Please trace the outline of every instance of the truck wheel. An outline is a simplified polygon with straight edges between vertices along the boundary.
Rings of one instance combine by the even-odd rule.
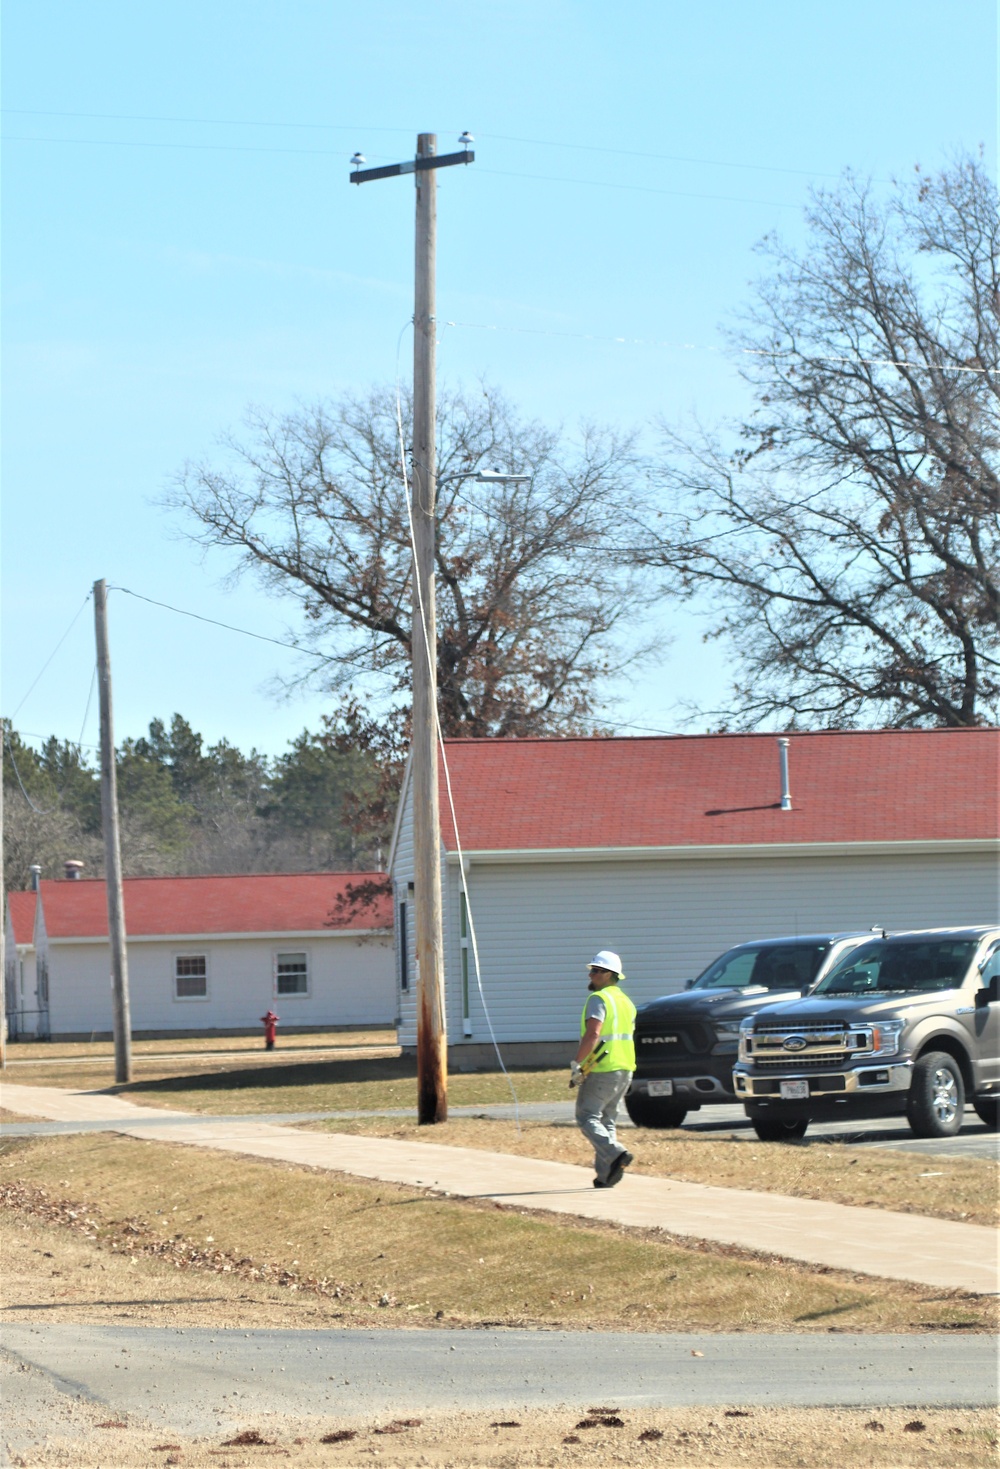
[[[808,1126],[808,1120],[791,1121],[769,1120],[767,1121],[754,1121],[752,1125],[759,1139],[765,1142],[791,1142],[800,1140],[806,1133]]]
[[[682,1105],[665,1099],[653,1098],[644,1093],[626,1094],[625,1105],[629,1116],[636,1126],[655,1128],[676,1128],[682,1124],[687,1114],[688,1109]]]
[[[920,1137],[949,1137],[958,1134],[962,1124],[965,1098],[962,1074],[958,1063],[950,1054],[943,1052],[930,1052],[920,1057],[914,1065],[906,1117],[914,1134]]]
[[[973,1098],[973,1106],[980,1120],[989,1128],[995,1131],[1000,1129],[1000,1097],[993,1096],[987,1097],[981,1096]]]

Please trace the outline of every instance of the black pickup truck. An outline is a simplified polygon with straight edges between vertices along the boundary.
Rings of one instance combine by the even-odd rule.
[[[732,1078],[741,1022],[764,1007],[797,998],[817,983],[845,954],[871,936],[871,930],[861,933],[840,933],[747,942],[727,950],[681,992],[658,998],[638,1009],[635,1034],[636,1070],[625,1105],[635,1125],[663,1128],[680,1126],[688,1112],[709,1104],[737,1103]]]
[[[742,1024],[733,1084],[760,1138],[789,1141],[804,1135],[810,1121],[905,1115],[915,1135],[946,1138],[960,1131],[967,1098],[982,1121],[995,1131],[1000,1123],[1000,926],[917,931],[872,936],[830,968],[806,997],[763,1010]]]

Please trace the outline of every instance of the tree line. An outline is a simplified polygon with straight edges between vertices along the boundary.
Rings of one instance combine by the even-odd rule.
[[[402,759],[400,750],[378,742],[355,707],[346,704],[316,732],[303,731],[283,754],[271,760],[254,749],[246,753],[224,740],[209,746],[181,714],[151,723],[146,736],[125,740],[116,752],[123,867],[126,876],[287,871],[380,869],[387,854]],[[27,888],[32,864],[39,864],[45,877],[61,877],[66,859],[83,860],[85,876],[102,876],[104,870],[98,761],[77,745],[51,737],[35,749],[4,724],[4,867],[8,889]]]

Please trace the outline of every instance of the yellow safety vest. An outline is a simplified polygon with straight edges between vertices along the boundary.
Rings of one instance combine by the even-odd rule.
[[[603,1043],[605,1047],[602,1057],[589,1069],[595,1072],[627,1071],[634,1072],[636,1064],[633,1036],[636,1012],[636,1007],[618,985],[614,984],[593,992],[604,1001],[606,1013],[599,1036],[599,1044]],[[586,1031],[586,1012],[587,1002],[585,1002],[581,1018],[581,1039]]]

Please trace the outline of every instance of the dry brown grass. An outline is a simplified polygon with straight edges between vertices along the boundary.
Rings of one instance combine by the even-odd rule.
[[[113,1062],[114,1046],[110,1038],[92,1041],[30,1041],[8,1042],[7,1060],[14,1065],[15,1071],[73,1060],[85,1062]],[[263,1050],[262,1027],[256,1034],[249,1036],[204,1035],[132,1040],[133,1057],[207,1053],[230,1053],[239,1054]],[[331,1029],[306,1033],[282,1034],[279,1027],[278,1051],[267,1055],[363,1046],[396,1047],[396,1031],[390,1027],[367,1029]]]
[[[196,1440],[159,1429],[89,1429],[86,1448],[79,1438],[52,1443],[12,1462],[41,1466],[72,1465],[74,1469],[125,1469],[162,1462],[191,1466],[257,1464],[279,1455],[296,1469],[370,1465],[377,1454],[382,1463],[432,1466],[436,1469],[518,1469],[522,1466],[620,1464],[631,1466],[755,1465],[757,1469],[900,1469],[913,1464],[939,1469],[977,1469],[996,1462],[997,1416],[990,1410],[753,1409],[739,1417],[723,1408],[625,1409],[621,1429],[576,1430],[580,1412],[572,1409],[518,1412],[507,1427],[497,1427],[497,1413],[429,1413],[389,1439],[380,1432],[392,1418],[287,1420],[254,1413],[247,1417],[268,1447],[224,1450],[229,1433]],[[324,1446],[319,1440],[333,1431],[344,1434],[346,1441]],[[88,1414],[95,1423],[108,1410],[95,1404]],[[170,1455],[156,1448],[166,1440],[174,1447]]]
[[[998,1317],[996,1300],[911,1286],[752,1256],[731,1248],[694,1245],[599,1224],[558,1222],[483,1202],[445,1200],[422,1191],[166,1144],[101,1134],[9,1142],[0,1167],[0,1183],[13,1181],[85,1205],[96,1224],[85,1231],[95,1264],[128,1253],[133,1290],[148,1273],[161,1299],[176,1296],[185,1277],[198,1279],[203,1295],[233,1294],[256,1322],[275,1300],[275,1287],[239,1261],[289,1272],[279,1298],[295,1297],[301,1323],[380,1324],[535,1324],[654,1330],[916,1330],[945,1325],[970,1329],[993,1327]],[[76,1290],[62,1309],[93,1313],[96,1301],[109,1300],[94,1272],[80,1269],[59,1288]],[[22,1209],[8,1212],[5,1238],[30,1236],[38,1221]],[[186,1262],[192,1246],[211,1257],[204,1266]],[[151,1254],[173,1239],[172,1255]],[[327,1281],[320,1292],[310,1282]]]
[[[145,1106],[178,1109],[207,1114],[309,1112],[415,1108],[416,1062],[393,1047],[364,1056],[331,1054],[297,1059],[290,1051],[234,1053],[231,1060],[196,1051],[175,1060],[136,1053],[132,1084],[114,1086],[111,1061],[82,1058],[75,1063],[40,1063],[8,1070],[4,1078],[12,1083],[86,1090],[104,1090]],[[499,1073],[455,1073],[449,1079],[449,1094],[453,1106],[511,1102],[508,1081]],[[516,1072],[517,1093],[523,1102],[565,1100],[567,1095],[565,1070]]]
[[[630,1172],[685,1181],[825,1200],[848,1205],[874,1207],[993,1226],[1000,1222],[998,1202],[998,1166],[993,1160],[944,1158],[822,1141],[797,1145],[760,1143],[752,1133],[722,1138],[692,1132],[637,1129],[621,1136],[636,1158]],[[451,1145],[592,1166],[593,1152],[575,1127],[524,1122],[519,1135],[513,1123],[487,1119],[452,1117],[447,1124],[430,1129],[400,1118],[373,1117],[301,1124],[302,1129],[353,1133]]]

